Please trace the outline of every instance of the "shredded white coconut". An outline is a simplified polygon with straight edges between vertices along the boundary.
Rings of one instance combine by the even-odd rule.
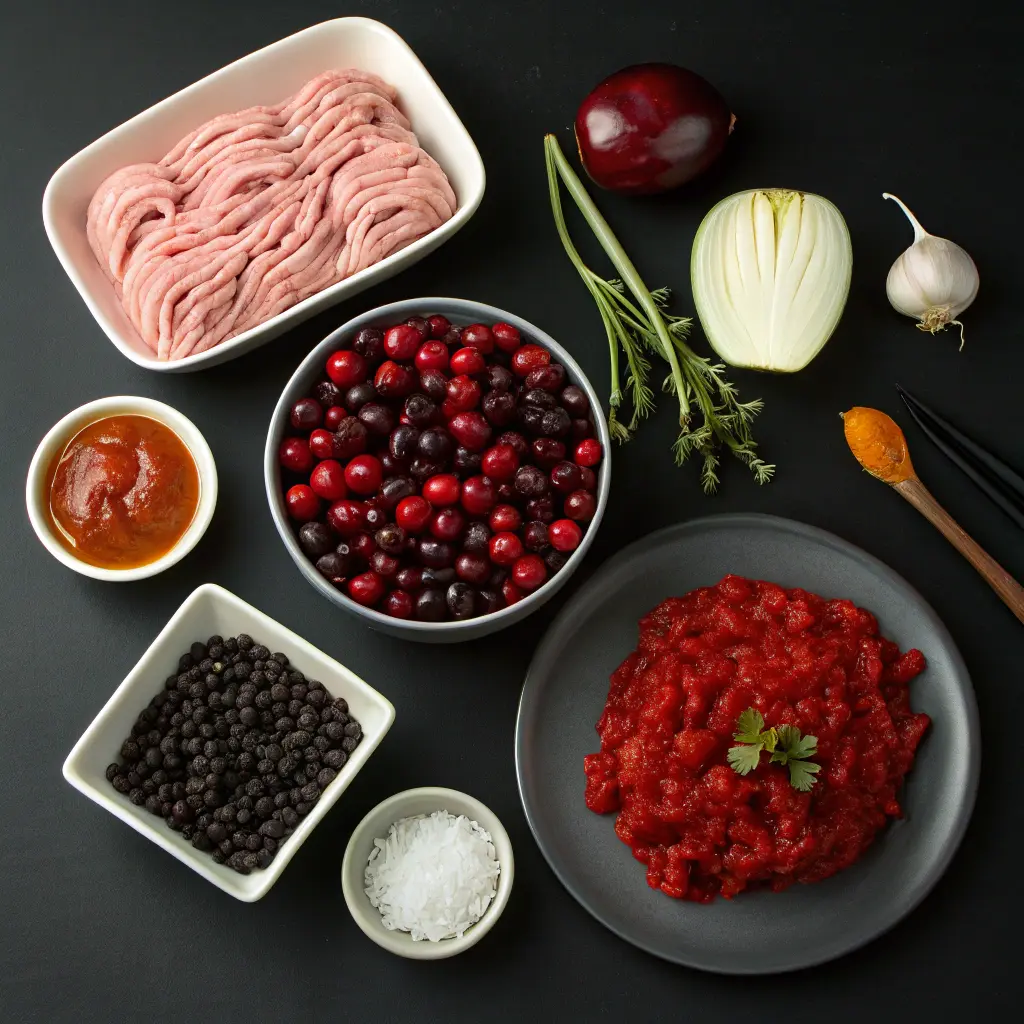
[[[462,935],[468,928],[479,920],[495,895],[500,868],[491,836],[476,822],[462,815],[456,817],[444,809],[429,814],[403,818],[391,826],[386,839],[376,839],[365,872],[365,891],[372,905],[380,911],[385,928],[409,932],[413,940],[437,941]]]

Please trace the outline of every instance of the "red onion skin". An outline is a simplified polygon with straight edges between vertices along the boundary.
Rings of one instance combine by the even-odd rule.
[[[721,155],[735,120],[724,98],[711,84],[694,72],[669,64],[653,63],[625,67],[600,83],[581,104],[574,124],[581,161],[588,175],[598,186],[622,193],[653,194],[673,189],[699,175]]]

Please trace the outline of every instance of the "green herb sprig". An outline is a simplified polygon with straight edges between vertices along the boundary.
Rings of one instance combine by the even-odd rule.
[[[745,776],[759,765],[762,751],[770,754],[769,763],[777,763],[789,768],[790,784],[800,792],[809,792],[818,780],[814,777],[820,770],[820,765],[809,760],[817,751],[817,741],[814,735],[802,735],[797,726],[783,725],[766,730],[763,716],[755,708],[749,708],[737,718],[737,730],[733,735],[738,744],[729,748],[727,758],[730,765],[738,774]]]

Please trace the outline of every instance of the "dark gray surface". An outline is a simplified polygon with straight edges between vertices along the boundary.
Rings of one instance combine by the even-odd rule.
[[[897,380],[1019,468],[1024,462],[1018,382],[1024,372],[1018,297],[1024,258],[1015,230],[1020,163],[1013,153],[1022,101],[1020,5],[929,1],[751,5],[748,0],[648,0],[642,3],[356,0],[349,3],[181,0],[166,7],[124,0],[6,3],[0,16],[0,86],[8,126],[0,152],[0,414],[3,418],[0,597],[7,669],[0,725],[0,1016],[19,1022],[445,1020],[772,1021],[789,1014],[816,1021],[979,1018],[1017,1005],[1024,886],[1015,859],[1022,830],[1020,748],[1024,632],[965,561],[896,494],[858,472],[843,444],[837,413],[855,403],[881,406],[904,421],[920,474],[953,515],[1018,577],[1024,576],[1020,533],[911,429],[892,386]],[[722,979],[666,964],[625,944],[582,911],[543,862],[519,806],[511,744],[520,685],[547,618],[607,557],[650,530],[698,515],[731,511],[769,511],[823,526],[880,557],[921,591],[953,633],[978,690],[985,753],[977,809],[956,860],[929,898],[895,930],[851,956],[792,977]],[[557,130],[570,153],[573,112],[592,83],[629,62],[671,59],[708,76],[731,102],[739,120],[722,165],[701,183],[663,199],[597,198],[650,285],[675,285],[678,311],[692,309],[687,282],[690,242],[702,215],[721,197],[743,188],[785,184],[827,195],[847,217],[856,256],[850,302],[838,331],[810,368],[791,378],[735,373],[743,395],[767,400],[757,434],[780,475],[761,490],[736,466],[727,466],[720,496],[704,498],[694,468],[672,469],[670,405],[616,458],[612,502],[587,563],[550,607],[499,637],[435,651],[375,635],[315,595],[279,543],[265,502],[260,458],[269,418],[283,384],[314,343],[361,310],[408,296],[455,293],[515,311],[563,341],[599,388],[607,387],[606,347],[592,302],[560,248],[547,206],[541,135]],[[309,24],[344,13],[368,13],[395,27],[419,53],[478,143],[488,171],[488,194],[472,222],[432,258],[234,363],[186,377],[157,377],[129,364],[102,335],[48,247],[38,210],[46,180],[63,160],[124,119],[235,58]],[[203,580],[220,582],[348,664],[396,703],[396,725],[362,774],[308,841],[265,901],[246,907],[225,897],[65,785],[59,767],[74,741],[182,599]],[[211,530],[190,557],[162,577],[121,588],[92,582],[64,570],[35,542],[22,507],[23,480],[34,445],[61,415],[91,397],[139,392],[175,404],[205,432],[217,457],[223,490]],[[481,797],[507,825],[517,856],[516,892],[495,930],[473,951],[441,965],[399,962],[364,939],[345,911],[336,877],[349,829],[386,794],[423,784],[448,785]],[[955,337],[925,336],[887,307],[883,278],[911,233],[882,190],[900,193],[930,230],[952,237],[977,259],[983,281],[960,354]]]
[[[872,556],[819,529],[770,515],[725,515],[695,520],[657,532],[616,555],[573,596],[542,641],[526,677],[517,724],[516,757],[520,788],[529,823],[549,863],[566,886],[597,919],[639,947],[674,962],[727,974],[773,973],[812,966],[855,949],[885,931],[913,909],[941,877],[963,835],[974,803],[981,755],[976,698],[965,666],[946,628],[914,589]],[[675,901],[648,887],[643,868],[614,833],[614,816],[589,813],[581,800],[583,756],[600,748],[593,730],[607,699],[609,676],[637,644],[637,621],[664,599],[713,584],[729,573],[805,589],[826,597],[846,597],[876,614],[882,634],[906,650],[914,646],[925,653],[929,667],[911,683],[912,706],[933,719],[901,798],[905,818],[888,826],[856,865],[819,885],[794,887],[781,894],[759,891],[707,906]]]

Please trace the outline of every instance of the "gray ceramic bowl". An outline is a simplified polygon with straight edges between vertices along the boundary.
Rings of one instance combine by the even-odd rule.
[[[265,484],[273,521],[290,555],[311,585],[330,601],[367,622],[373,628],[398,637],[425,642],[456,642],[476,639],[516,623],[538,609],[562,588],[582,561],[596,534],[607,504],[610,482],[610,439],[600,400],[575,360],[561,345],[531,323],[498,308],[467,300],[435,297],[405,300],[382,306],[356,317],[330,334],[304,359],[284,389],[273,414],[265,448]],[[302,551],[284,506],[278,452],[288,424],[289,410],[296,400],[309,394],[316,381],[321,378],[327,356],[338,346],[339,340],[367,326],[381,327],[401,322],[413,315],[442,314],[455,324],[507,322],[519,329],[525,339],[543,345],[565,366],[570,380],[584,390],[591,404],[595,426],[605,454],[598,474],[597,511],[580,545],[563,568],[543,586],[511,607],[473,619],[435,623],[397,619],[356,603],[326,581]]]

